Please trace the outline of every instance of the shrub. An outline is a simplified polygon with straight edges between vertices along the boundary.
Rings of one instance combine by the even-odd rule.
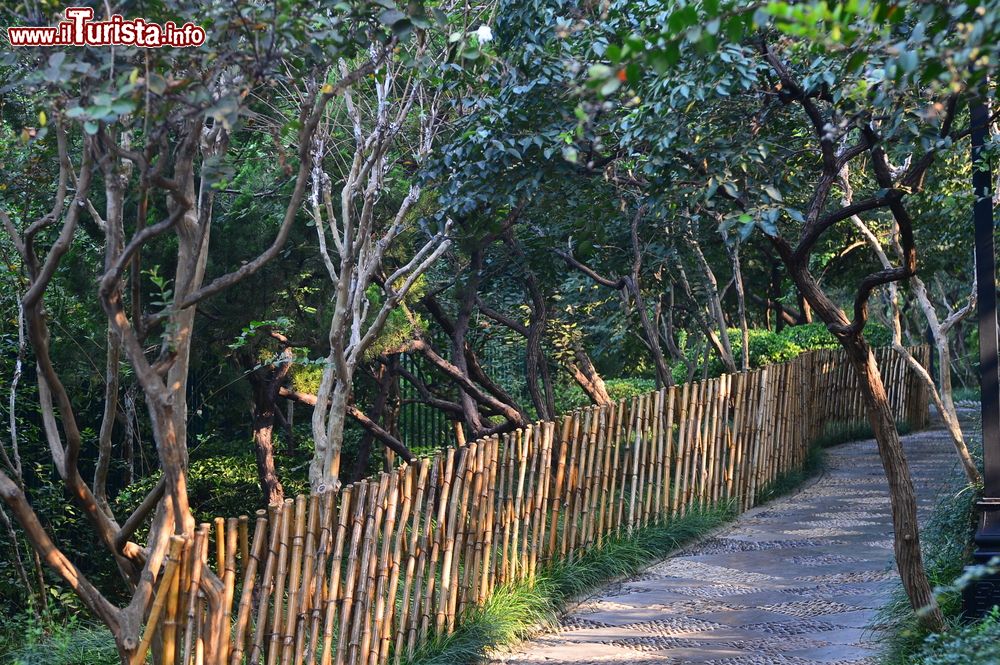
[[[192,509],[199,521],[209,520],[217,516],[229,517],[252,513],[262,506],[262,497],[253,453],[249,450],[240,454],[216,455],[199,459],[192,459],[189,466],[188,483],[188,494]],[[130,485],[121,491],[116,500],[119,514],[130,514],[159,480],[160,473],[156,472]],[[287,497],[308,492],[308,484],[302,474],[290,474],[279,468],[278,473]],[[245,449],[250,447],[245,441],[232,444]],[[276,462],[280,465],[283,460],[280,455],[276,455]]]
[[[839,342],[823,323],[816,322],[783,328],[779,336],[798,346],[803,350],[834,349],[840,348]],[[870,345],[875,347],[890,346],[892,338],[891,332],[885,325],[870,321],[865,325],[864,336]]]
[[[770,364],[785,362],[794,358],[804,350],[798,345],[780,335],[764,329],[750,329],[749,334],[750,356],[750,368],[754,369]],[[735,362],[739,368],[742,356],[742,332],[738,329],[729,329],[729,335]],[[725,373],[725,368],[719,356],[713,349],[709,357],[708,376],[715,377]],[[687,359],[696,363],[696,379],[703,375],[703,355],[699,353],[697,348],[689,348],[686,352]],[[687,367],[679,362],[672,369],[674,380],[679,384],[687,379]]]
[[[995,607],[992,613],[979,622],[958,626],[951,632],[931,635],[926,638],[922,653],[913,661],[914,665],[989,665],[1000,662],[1000,613]]]
[[[626,399],[651,392],[656,389],[656,383],[654,379],[644,378],[620,378],[616,379],[609,379],[604,382],[609,395],[613,400]]]

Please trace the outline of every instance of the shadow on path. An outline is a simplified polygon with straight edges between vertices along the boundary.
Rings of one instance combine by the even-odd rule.
[[[747,512],[724,531],[651,567],[636,578],[604,588],[563,617],[559,630],[520,645],[513,652],[495,654],[495,663],[562,665],[624,661],[634,664],[765,665],[876,665],[878,636],[868,628],[878,608],[885,603],[896,578],[887,488],[874,440],[843,444],[829,449],[825,474],[801,491]],[[951,444],[945,430],[933,429],[903,437],[924,516],[959,471]]]

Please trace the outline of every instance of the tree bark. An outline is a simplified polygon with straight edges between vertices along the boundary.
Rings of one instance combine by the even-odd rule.
[[[579,341],[573,347],[573,359],[566,363],[574,379],[587,395],[593,404],[600,406],[612,403],[612,401],[602,377],[593,365],[592,361]]]

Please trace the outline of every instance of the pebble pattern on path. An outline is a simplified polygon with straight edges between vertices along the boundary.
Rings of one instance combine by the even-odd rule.
[[[494,654],[494,663],[564,665],[627,661],[632,665],[877,665],[879,630],[871,626],[878,607],[885,603],[895,579],[887,489],[874,441],[846,443],[829,450],[824,475],[800,492],[749,511],[724,531],[651,567],[634,579],[604,588],[563,617],[558,632],[542,635],[509,651]],[[945,432],[937,428],[903,438],[924,516],[958,473],[953,450]]]

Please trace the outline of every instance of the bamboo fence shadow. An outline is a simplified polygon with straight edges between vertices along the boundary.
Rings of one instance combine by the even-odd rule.
[[[324,495],[300,496],[257,512],[252,529],[247,515],[201,524],[192,539],[174,538],[147,621],[143,641],[132,662],[143,663],[152,645],[156,662],[187,665],[374,665],[397,664],[433,636],[454,631],[466,612],[483,602],[498,585],[529,579],[548,562],[575,558],[613,536],[726,500],[742,511],[754,505],[758,492],[782,474],[802,467],[810,445],[834,427],[855,427],[866,421],[855,377],[840,351],[810,351],[787,363],[663,389],[608,406],[586,408],[497,437],[478,440]],[[881,348],[876,352],[896,419],[915,429],[928,423],[928,393],[897,353]],[[210,584],[201,572],[210,565],[222,583]],[[927,365],[929,349],[917,347],[914,355]]]

